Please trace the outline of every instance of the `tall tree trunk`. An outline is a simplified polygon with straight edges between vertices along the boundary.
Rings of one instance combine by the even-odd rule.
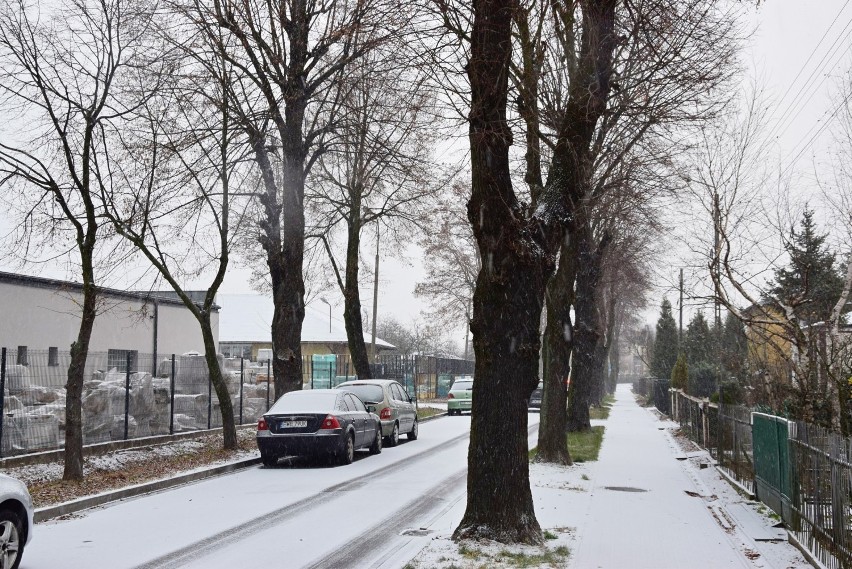
[[[573,292],[576,273],[576,252],[573,246],[573,240],[562,244],[558,269],[548,284],[546,293],[547,317],[542,356],[543,368],[543,397],[540,415],[539,435],[536,461],[569,465],[573,463],[566,443],[567,421],[567,389],[566,382],[570,373],[570,359],[573,342],[573,329],[570,312],[573,301]]]
[[[609,367],[610,371],[607,386],[607,393],[611,395],[616,392],[620,371],[620,338],[623,319],[622,309],[617,309],[615,316],[612,339],[609,346]],[[614,308],[617,308],[617,302]]]
[[[513,192],[509,161],[511,134],[506,119],[508,68],[511,50],[511,24],[516,1],[478,0],[474,5],[475,12],[470,60],[468,66],[472,97],[469,124],[471,155],[472,191],[468,212],[483,262],[474,293],[471,327],[475,357],[475,395],[472,402],[472,418],[468,464],[467,506],[463,519],[454,533],[454,538],[484,538],[504,542],[542,543],[541,529],[536,519],[529,482],[527,399],[538,383],[539,329],[544,288],[552,267],[547,267],[548,256],[529,237],[520,206]]]
[[[67,376],[66,391],[66,418],[64,464],[63,480],[82,480],[84,476],[83,457],[83,435],[82,394],[85,370],[91,336],[96,316],[97,291],[94,282],[93,255],[95,236],[98,227],[90,221],[86,235],[79,245],[81,255],[83,295],[81,321],[77,337],[70,350],[70,362]]]
[[[574,364],[569,389],[569,409],[568,428],[571,432],[590,430],[589,406],[593,398],[596,381],[601,381],[602,365],[602,356],[599,343],[601,339],[596,293],[600,277],[601,263],[603,252],[609,241],[609,237],[605,236],[600,245],[596,248],[588,221],[584,220],[578,224],[575,234],[578,253],[578,267],[576,283],[574,346],[572,360]]]
[[[237,439],[233,406],[227,383],[225,382],[219,361],[212,329],[210,313],[204,311],[199,319],[205,350],[205,360],[207,364],[211,382],[219,402],[222,419],[223,435],[223,448],[227,450],[233,450],[237,448]]]
[[[273,364],[276,399],[288,392],[301,389],[303,384],[302,369],[301,334],[305,311],[304,300],[305,290],[303,272],[305,228],[304,207],[305,181],[305,151],[302,136],[302,124],[305,108],[303,102],[289,103],[286,112],[286,124],[278,125],[282,143],[282,164],[281,187],[267,184],[263,202],[266,210],[261,226],[265,233],[263,244],[267,252],[267,262],[270,270],[274,307],[271,329],[273,353]]]
[[[347,252],[346,259],[344,291],[344,320],[347,337],[348,345],[355,372],[359,378],[364,379],[372,376],[364,337],[359,288],[359,256],[361,225],[360,220],[361,201],[360,196],[360,189],[356,189],[350,212],[350,218],[348,226]]]

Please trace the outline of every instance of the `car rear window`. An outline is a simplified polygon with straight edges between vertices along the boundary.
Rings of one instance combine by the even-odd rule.
[[[473,383],[472,381],[456,381],[453,385],[452,390],[468,390],[472,389]]]
[[[284,395],[272,406],[268,412],[269,414],[290,413],[297,413],[328,412],[335,409],[335,403],[339,393],[324,391],[319,392],[311,390],[289,392]]]
[[[365,403],[378,403],[384,400],[384,397],[382,387],[378,385],[362,384],[360,385],[347,385],[340,388],[355,394],[358,397]]]

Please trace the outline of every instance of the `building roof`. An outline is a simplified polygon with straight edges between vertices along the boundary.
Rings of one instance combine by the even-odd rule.
[[[0,272],[0,283],[4,283],[60,291],[82,293],[83,287],[82,283],[4,272]],[[130,300],[152,301],[157,300],[158,303],[165,304],[185,306],[173,291],[129,291],[97,286],[97,292],[101,295]],[[198,302],[203,301],[205,291],[186,291],[191,299]],[[213,310],[217,310],[218,306],[214,305]]]
[[[218,294],[216,303],[220,306],[219,331],[219,343],[237,342],[250,343],[271,343],[271,324],[274,308],[272,299],[263,295],[251,294]],[[344,323],[333,314],[329,323],[329,311],[327,305],[322,304],[318,307],[310,305],[306,306],[302,330],[302,343],[348,343]],[[391,349],[395,346],[377,337],[375,346],[386,349]],[[364,336],[368,346],[371,341],[371,334],[365,332]]]

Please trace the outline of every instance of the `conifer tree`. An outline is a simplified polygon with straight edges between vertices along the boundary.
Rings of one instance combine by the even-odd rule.
[[[656,326],[656,334],[651,362],[651,374],[657,378],[670,378],[678,353],[678,335],[677,326],[672,315],[672,307],[668,299],[664,299],[661,306],[661,313]]]
[[[813,217],[814,211],[805,209],[801,223],[801,230],[791,228],[790,235],[785,241],[785,249],[790,258],[788,267],[775,270],[775,282],[770,291],[774,299],[793,308],[796,316],[805,325],[828,320],[843,288],[843,278],[835,263],[837,258],[828,248],[825,242],[827,234],[818,234]],[[849,311],[850,307],[846,307],[844,313]]]

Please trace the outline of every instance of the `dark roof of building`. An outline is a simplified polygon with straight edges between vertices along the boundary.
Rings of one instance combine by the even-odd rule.
[[[38,288],[72,292],[82,292],[83,285],[79,283],[5,272],[0,271],[0,283],[6,283]],[[129,291],[97,286],[98,293],[103,295],[130,300],[156,301],[161,304],[185,306],[174,291]],[[194,302],[199,303],[203,301],[206,291],[186,291]],[[213,310],[218,311],[220,307],[214,304]]]

